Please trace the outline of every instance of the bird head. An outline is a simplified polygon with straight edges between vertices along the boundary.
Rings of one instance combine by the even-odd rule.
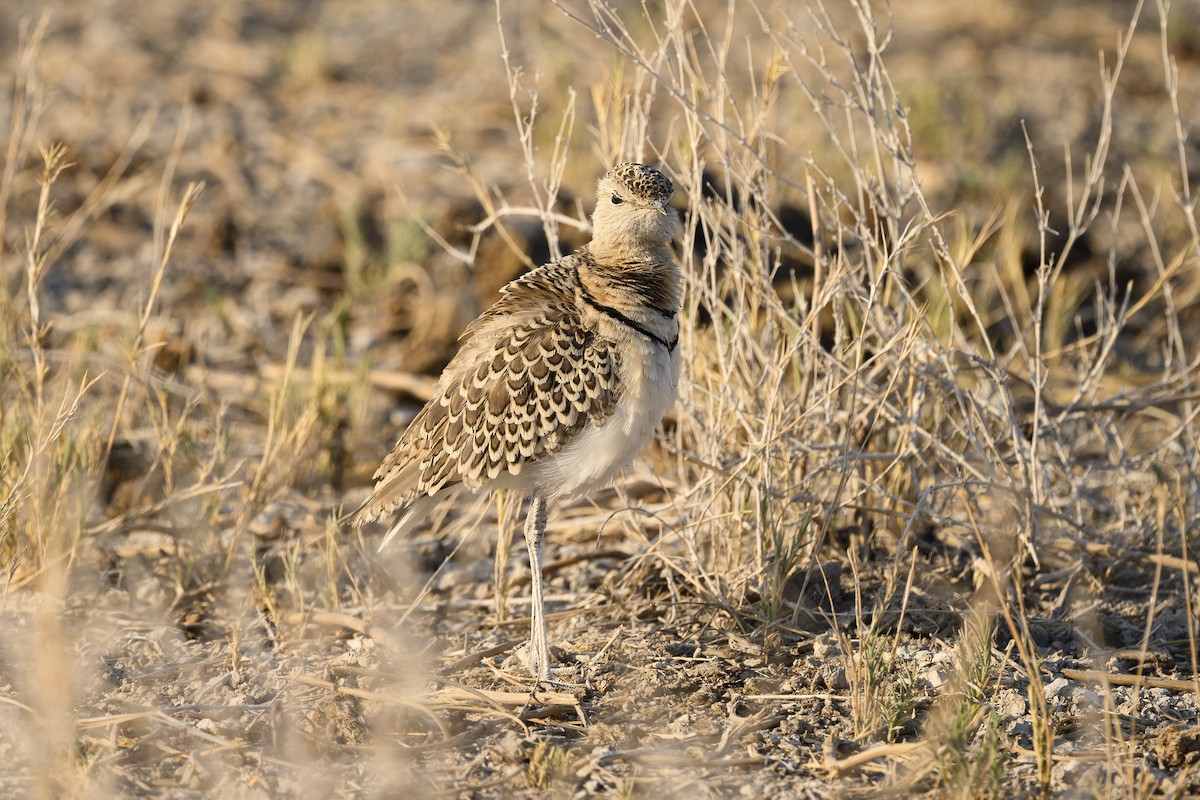
[[[674,235],[677,223],[677,212],[668,204],[674,192],[673,183],[657,169],[640,163],[624,163],[613,168],[601,178],[598,184],[596,209],[593,215],[593,249],[621,250],[629,247],[644,248],[665,247]]]

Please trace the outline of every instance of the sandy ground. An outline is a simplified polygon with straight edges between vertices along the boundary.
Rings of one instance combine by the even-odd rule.
[[[275,2],[7,3],[0,5],[0,62],[17,75],[19,37],[49,11],[38,57],[36,144],[65,143],[71,165],[53,186],[59,217],[84,221],[61,229],[41,296],[49,347],[70,351],[84,335],[106,398],[118,394],[123,355],[183,187],[206,182],[179,236],[146,333],[165,416],[187,420],[166,459],[152,412],[138,411],[77,502],[84,532],[55,587],[23,578],[13,555],[0,613],[0,793],[6,796],[341,797],[539,796],[790,797],[933,793],[974,785],[981,797],[1032,794],[1038,789],[1027,675],[1002,624],[992,643],[991,724],[1005,755],[996,778],[964,770],[951,782],[953,757],[921,748],[943,694],[962,671],[955,643],[976,597],[978,561],[969,547],[930,528],[916,535],[916,584],[879,613],[892,663],[880,707],[864,712],[857,600],[884,592],[886,535],[870,541],[855,580],[843,554],[862,543],[836,530],[818,572],[798,572],[770,621],[753,591],[732,602],[673,567],[671,457],[654,450],[619,488],[552,512],[548,572],[552,638],[561,670],[554,685],[532,694],[518,652],[528,627],[528,570],[520,546],[496,569],[496,504],[458,505],[438,528],[377,556],[380,529],[336,531],[330,517],[363,498],[370,475],[448,357],[459,329],[525,266],[494,231],[483,238],[471,269],[436,247],[416,219],[461,248],[464,225],[484,217],[442,141],[469,159],[477,179],[519,204],[529,199],[492,3]],[[911,106],[927,196],[974,223],[1005,197],[1029,197],[1025,126],[1042,159],[1043,183],[1061,193],[1062,142],[1087,142],[1097,129],[1100,49],[1112,50],[1132,11],[1128,3],[995,3],[982,15],[954,2],[922,0],[894,8],[891,73]],[[1046,562],[1023,586],[1056,738],[1053,788],[1058,797],[1200,793],[1200,753],[1187,582],[1146,546],[1081,555],[1082,572]],[[503,9],[508,53],[548,115],[537,152],[546,155],[570,86],[580,107],[563,209],[578,219],[597,173],[589,92],[611,78],[620,60],[597,39],[547,4],[517,3]],[[286,443],[262,505],[248,507],[244,488],[273,441],[268,422],[296,320],[312,317],[295,359],[303,372],[319,361],[346,378],[295,442]],[[1130,51],[1112,146],[1116,154],[1167,153],[1175,132],[1163,108],[1157,19],[1147,10]],[[14,178],[7,208],[6,282],[19,288],[21,239],[36,214],[36,147]],[[1174,39],[1188,114],[1200,108],[1196,4],[1184,2]],[[509,234],[538,261],[550,252],[538,228],[515,221]],[[1074,266],[1082,275],[1104,270],[1100,242]],[[966,721],[962,741],[981,748],[981,720]],[[1118,750],[1126,761],[1116,780],[1104,766]],[[801,114],[804,100],[787,96],[781,113]],[[15,351],[2,356],[12,375],[25,363]],[[696,3],[718,19],[724,4]],[[496,601],[495,573],[509,582]],[[566,247],[583,240],[564,228]]]

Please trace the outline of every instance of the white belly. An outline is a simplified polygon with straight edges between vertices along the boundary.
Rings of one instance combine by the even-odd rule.
[[[622,471],[626,469],[641,449],[649,443],[661,419],[677,398],[679,367],[678,349],[670,355],[659,345],[647,343],[642,346],[631,347],[623,359],[621,374],[622,394],[616,410],[601,426],[585,428],[558,452],[531,466],[529,479],[534,488],[548,498],[573,497],[607,485]]]

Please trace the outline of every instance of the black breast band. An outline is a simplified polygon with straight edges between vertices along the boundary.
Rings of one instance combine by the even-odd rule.
[[[596,311],[609,317],[665,348],[669,354],[674,352],[679,340],[678,333],[669,341],[649,330],[620,311],[609,306],[602,304],[591,295],[583,284],[578,272],[576,272],[576,281],[584,301]],[[673,318],[675,314],[655,308],[665,318]]]

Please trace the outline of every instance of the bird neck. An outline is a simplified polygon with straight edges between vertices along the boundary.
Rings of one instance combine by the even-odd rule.
[[[662,316],[674,316],[680,305],[682,286],[681,275],[669,249],[664,246],[656,249],[625,253],[623,258],[615,259],[607,252],[602,259],[590,245],[580,252],[584,257],[579,270],[580,283],[589,293],[612,307],[638,315],[651,310]]]
[[[629,262],[659,261],[670,258],[670,250],[663,244],[651,244],[634,237],[596,235],[586,247],[594,259],[601,264],[619,264]]]

